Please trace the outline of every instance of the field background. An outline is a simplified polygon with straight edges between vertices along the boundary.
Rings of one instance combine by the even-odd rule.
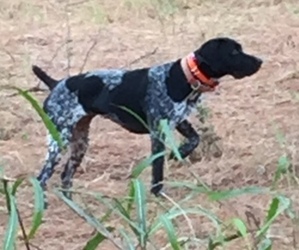
[[[55,78],[61,78],[68,74],[77,74],[84,65],[84,71],[103,67],[108,68],[123,67],[134,68],[162,63],[179,58],[196,49],[206,40],[218,36],[230,36],[241,42],[246,52],[255,54],[264,59],[264,66],[255,76],[237,81],[227,77],[219,88],[219,94],[206,94],[205,103],[211,112],[210,121],[223,143],[223,154],[221,158],[198,162],[189,167],[169,166],[166,171],[167,180],[192,180],[194,172],[208,185],[216,190],[236,188],[253,185],[269,188],[280,156],[286,154],[291,162],[294,175],[299,175],[299,13],[299,0],[187,0],[183,1],[133,0],[99,0],[73,1],[52,0],[46,1],[0,0],[0,87],[10,85],[26,89],[36,86],[38,82],[31,72],[31,64],[38,64]],[[110,196],[119,197],[126,193],[129,174],[135,164],[150,152],[149,137],[130,134],[108,120],[97,117],[92,123],[90,146],[81,168],[75,176],[74,185],[90,190],[99,191]],[[0,96],[0,163],[8,176],[36,175],[40,171],[46,152],[46,131],[40,119],[30,105],[19,96],[11,96],[12,91],[1,89]],[[41,249],[53,250],[68,249],[81,249],[94,231],[56,197],[50,193],[50,205],[45,215],[45,222],[32,242]],[[211,203],[200,195],[190,203],[199,204],[212,211],[224,220],[234,217],[246,218],[246,214],[250,213],[263,220],[269,200],[267,196],[245,195],[219,204]],[[273,226],[271,233],[274,243],[273,249],[299,249],[299,228],[283,215]],[[25,187],[19,197],[20,210],[28,224],[32,210],[32,193],[30,187]],[[281,191],[292,199],[294,209],[298,211],[299,185],[291,184],[286,177],[280,184]],[[196,235],[204,237],[212,232],[210,223],[200,217],[194,217],[192,221]],[[174,200],[179,200],[185,195],[182,190],[169,188],[168,193]],[[4,234],[7,217],[4,211],[0,211],[0,239]],[[62,169],[58,168],[50,183],[55,186],[60,183],[59,173]],[[150,168],[141,175],[148,188],[150,183]],[[42,103],[48,91],[32,94]],[[244,244],[236,242],[225,249],[244,249]],[[156,240],[158,246],[165,246],[166,237],[162,234]],[[89,201],[89,208],[101,215],[101,208]],[[98,249],[114,249],[108,241]],[[149,201],[150,210],[156,210],[156,203]],[[132,64],[134,60],[146,54],[150,55]],[[182,223],[180,233],[189,229]],[[18,249],[25,249],[20,240]],[[85,64],[86,55],[92,46]],[[116,219],[111,224],[120,222]]]

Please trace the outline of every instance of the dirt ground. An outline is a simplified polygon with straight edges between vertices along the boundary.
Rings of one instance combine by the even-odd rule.
[[[38,82],[31,72],[31,65],[36,64],[42,67],[54,77],[59,78],[67,75],[70,63],[70,74],[77,74],[84,64],[84,70],[119,67],[135,68],[160,63],[179,58],[196,49],[207,39],[217,36],[231,36],[243,44],[245,51],[258,55],[264,59],[264,66],[255,76],[241,80],[224,79],[217,94],[206,94],[205,103],[211,112],[210,121],[223,142],[223,154],[221,158],[196,162],[190,168],[169,166],[166,172],[167,180],[192,180],[192,171],[217,190],[256,185],[269,188],[277,165],[278,158],[285,153],[290,157],[295,174],[299,175],[299,24],[299,0],[251,0],[245,1],[233,0],[173,1],[171,8],[166,4],[157,8],[156,1],[135,0],[103,1],[88,0],[80,1],[70,0],[66,9],[66,1],[59,0],[39,1],[12,0],[8,1],[0,0],[0,87],[11,85],[26,89],[36,86]],[[138,136],[127,132],[108,120],[97,117],[92,124],[90,146],[80,171],[73,182],[75,186],[119,197],[126,192],[130,170],[141,159],[149,154],[150,146],[147,136]],[[28,103],[18,96],[10,97],[12,91],[0,89],[0,160],[6,174],[11,177],[22,175],[36,175],[41,168],[46,152],[46,131],[37,115]],[[45,215],[45,222],[32,243],[42,249],[53,250],[67,249],[74,250],[81,249],[94,230],[87,225],[54,195],[50,193],[50,205]],[[199,197],[191,202],[210,209],[224,220],[234,217],[246,218],[245,214],[249,211],[262,220],[269,202],[266,196],[243,196],[226,202],[222,206],[210,205],[206,199]],[[275,249],[299,249],[299,231],[284,215],[271,231]],[[32,210],[31,190],[29,186],[19,196],[20,209],[24,218],[29,218]],[[211,232],[209,224],[201,218],[194,218],[194,228],[198,235],[206,235]],[[285,184],[281,189],[294,200],[294,208],[298,210],[299,188]],[[5,232],[6,214],[0,210],[0,239]],[[169,195],[175,200],[181,199],[184,193],[169,188]],[[58,168],[50,183],[55,186],[60,183],[59,175],[61,170]],[[48,92],[32,93],[41,103]],[[150,169],[141,176],[145,183],[150,184]],[[241,244],[231,245],[225,249],[245,249]],[[285,135],[285,145],[281,146],[278,139],[279,134]],[[152,54],[132,64],[134,60],[148,53]],[[108,242],[102,249],[115,249]],[[86,62],[85,56],[94,43]],[[19,249],[25,249],[20,240]],[[182,232],[188,229],[181,226]]]

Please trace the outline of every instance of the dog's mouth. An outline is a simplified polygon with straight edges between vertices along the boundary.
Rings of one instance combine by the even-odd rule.
[[[232,75],[235,79],[241,79],[247,76],[246,74],[239,72],[233,72]]]
[[[231,74],[235,79],[240,79],[251,76],[257,72],[261,67],[261,64],[257,64],[259,65],[255,65],[257,66],[251,69],[253,70],[245,72],[236,71]]]
[[[232,72],[231,76],[232,76],[236,79],[241,79],[246,77],[251,76],[259,71],[263,63],[263,60],[257,57],[253,56],[249,57],[251,58],[246,57],[248,58],[244,61],[244,67],[245,65],[247,66],[242,68],[244,69],[239,68]],[[250,58],[250,64],[248,61]],[[242,63],[241,64],[242,66]]]

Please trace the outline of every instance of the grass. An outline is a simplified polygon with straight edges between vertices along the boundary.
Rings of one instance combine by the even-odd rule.
[[[220,246],[225,246],[238,239],[242,239],[245,243],[247,249],[257,248],[261,250],[272,250],[273,242],[269,233],[274,222],[285,213],[291,221],[297,219],[292,206],[292,200],[277,189],[277,185],[285,176],[289,179],[295,176],[289,171],[290,161],[285,155],[279,158],[271,189],[256,187],[219,191],[215,191],[209,188],[187,181],[184,185],[188,188],[188,192],[183,200],[174,201],[162,192],[162,196],[172,205],[165,210],[166,201],[154,200],[161,209],[158,213],[148,214],[147,204],[149,199],[145,185],[139,178],[145,168],[150,165],[155,155],[142,162],[132,171],[133,175],[128,187],[129,193],[121,198],[111,197],[107,198],[101,193],[91,193],[87,191],[81,191],[81,195],[88,195],[98,200],[109,210],[101,219],[83,209],[81,205],[65,197],[59,189],[55,189],[54,193],[72,210],[97,231],[86,243],[84,249],[89,250],[95,249],[105,241],[109,241],[118,249],[150,249],[149,245],[155,249],[181,249],[193,245],[203,245],[206,249],[213,250]],[[222,221],[205,208],[197,205],[185,206],[186,201],[203,194],[212,202],[221,201],[234,198],[243,195],[270,195],[272,199],[263,220],[256,230],[249,230],[248,225],[241,218],[235,217],[226,222]],[[8,216],[8,222],[4,239],[3,250],[10,250],[15,249],[16,237],[19,225],[22,229],[24,244],[30,250],[30,241],[34,236],[41,225],[44,212],[42,190],[35,178],[29,179],[34,189],[34,199],[35,203],[31,229],[28,235],[25,230],[16,200],[16,193],[26,179],[22,178],[14,180],[7,178],[2,173],[1,182],[2,186],[0,192],[5,197]],[[212,229],[207,238],[197,237],[194,231],[190,217],[191,215],[202,216],[212,219],[216,232]],[[54,125],[40,107],[36,100],[28,92],[16,89],[32,105],[39,115],[48,131],[56,141],[61,143]],[[166,142],[170,143],[170,148],[174,149],[172,133],[166,122],[162,121],[162,131],[165,136]],[[185,218],[189,227],[189,232],[185,232],[181,235],[176,220],[180,217]],[[154,239],[157,234],[161,234],[161,229],[165,232],[167,239],[166,244],[157,248]],[[116,215],[122,222],[122,227],[110,227],[107,223],[112,215]],[[173,186],[182,184],[173,182]]]

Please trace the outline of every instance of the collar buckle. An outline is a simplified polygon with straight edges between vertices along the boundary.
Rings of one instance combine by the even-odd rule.
[[[198,91],[201,85],[201,82],[198,80],[196,80],[194,84],[193,82],[191,85],[191,87],[194,91]]]

